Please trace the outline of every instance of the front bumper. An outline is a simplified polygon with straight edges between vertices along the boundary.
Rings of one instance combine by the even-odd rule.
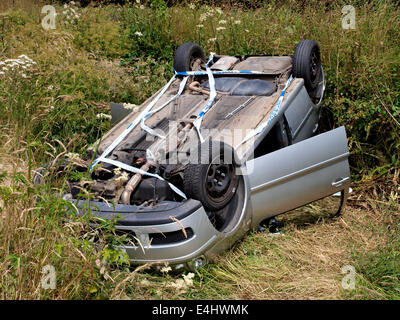
[[[91,212],[101,218],[108,219],[119,217],[116,227],[117,232],[127,234],[134,240],[131,244],[118,247],[127,253],[132,264],[159,263],[167,262],[176,269],[183,268],[192,270],[212,260],[214,256],[230,247],[250,229],[251,223],[251,207],[247,191],[239,217],[233,228],[226,232],[221,232],[215,229],[202,205],[199,201],[190,199],[182,203],[170,202],[160,202],[156,207],[147,208],[118,204],[114,206],[99,202],[90,202]],[[75,203],[83,215],[82,207],[87,207],[87,203],[80,201]]]

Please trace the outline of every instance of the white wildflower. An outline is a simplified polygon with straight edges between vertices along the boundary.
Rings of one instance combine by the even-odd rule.
[[[101,119],[111,119],[111,115],[102,113],[99,114],[98,115],[97,113],[96,118]]]
[[[21,55],[17,58],[22,59],[32,62],[33,62],[33,60],[27,56],[23,54],[24,55]]]
[[[169,283],[167,286],[167,287],[171,287],[176,289],[178,293],[184,293],[187,291],[188,287],[193,286],[193,282],[192,278],[194,278],[194,274],[192,273],[187,274],[189,275],[183,275],[183,279],[178,279],[174,282]]]
[[[7,59],[3,61],[0,61],[0,66],[2,66],[1,70],[5,72],[8,71],[13,70],[17,68],[21,68],[21,69],[25,70],[32,66],[32,65],[37,63],[32,60],[25,55],[21,55],[16,59]],[[27,77],[25,73],[21,75],[25,78]]]
[[[221,15],[223,12],[220,8],[216,8],[215,11],[219,14]]]
[[[136,35],[140,37],[144,35],[139,31],[136,31],[135,34]]]
[[[220,19],[219,24],[225,24],[228,22],[225,20],[221,20]]]
[[[5,73],[4,72],[0,72],[0,75],[5,75]]]
[[[172,282],[167,285],[167,287],[172,287],[176,289],[177,289],[178,292],[185,292],[187,288],[187,286],[184,280],[182,279],[178,279],[174,282]]]
[[[115,175],[119,175],[121,173],[121,169],[122,168],[118,167],[113,170],[113,171]]]
[[[126,109],[133,110],[131,111],[136,112],[140,109],[139,108],[137,105],[128,103],[123,103],[123,107]]]
[[[249,33],[249,30],[247,29],[245,29],[245,32]]]
[[[195,26],[198,28],[202,28],[205,26],[203,24],[199,24]]]
[[[242,22],[240,20],[236,20],[235,22],[234,20],[234,24],[238,25]]]
[[[188,273],[187,275],[183,275],[184,280],[187,286],[192,286],[193,284],[193,280],[192,280],[194,277],[195,276],[194,273]]]
[[[216,40],[216,38],[210,38],[210,40],[209,38],[207,42],[215,42]]]
[[[64,4],[64,8],[67,9],[68,7],[68,5],[66,4]]]
[[[194,5],[196,4],[189,4],[189,8],[192,10],[194,10],[196,6]]]
[[[201,14],[199,18],[200,22],[202,22],[206,20],[208,16],[207,13],[202,13],[204,14]]]
[[[221,31],[227,29],[224,27],[217,27],[216,29],[217,31]]]
[[[79,154],[75,153],[68,153],[66,154],[67,158],[72,159],[76,159],[80,157]]]
[[[169,266],[163,266],[165,267],[161,268],[161,272],[166,273],[167,273],[173,269]]]

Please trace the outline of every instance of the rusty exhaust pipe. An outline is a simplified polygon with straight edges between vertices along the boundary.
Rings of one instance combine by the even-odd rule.
[[[132,193],[135,189],[141,180],[143,174],[137,173],[136,174],[132,176],[130,180],[127,183],[121,196],[121,202],[128,205],[130,204],[130,200]],[[178,138],[178,142],[177,144],[178,148],[186,139],[186,136],[189,130],[193,127],[193,122],[192,124],[191,122],[186,124],[184,128],[179,132],[180,138]],[[145,171],[147,172],[152,165],[156,167],[156,162],[147,160],[146,163],[141,166],[140,170]],[[158,158],[157,156],[156,159]]]

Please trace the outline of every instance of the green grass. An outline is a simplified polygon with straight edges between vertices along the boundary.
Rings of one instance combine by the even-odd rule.
[[[0,20],[0,61],[25,54],[38,63],[25,71],[26,78],[16,71],[0,77],[0,175],[0,238],[0,297],[4,299],[107,299],[111,298],[226,299],[322,299],[349,298],[399,299],[399,244],[395,236],[398,232],[399,159],[400,133],[398,124],[400,113],[399,41],[400,21],[399,9],[387,0],[366,5],[362,0],[356,10],[357,30],[342,30],[341,25],[341,2],[327,7],[310,2],[303,11],[295,0],[285,5],[278,1],[254,10],[232,7],[216,8],[198,5],[194,8],[187,6],[166,7],[163,1],[154,1],[152,7],[127,6],[77,9],[81,16],[76,24],[67,24],[59,6],[56,30],[44,31],[40,24],[39,8],[30,1],[19,1],[21,9],[8,9]],[[292,54],[295,44],[301,39],[314,39],[319,42],[328,85],[324,102],[324,129],[346,124],[351,154],[351,168],[357,191],[350,201],[350,207],[342,218],[334,220],[322,216],[323,207],[307,206],[301,215],[285,215],[285,236],[275,238],[265,234],[252,233],[212,264],[196,272],[193,286],[178,289],[170,284],[182,279],[182,274],[162,274],[131,269],[119,259],[120,253],[107,245],[107,241],[120,241],[113,234],[113,224],[102,223],[99,228],[89,229],[86,220],[74,217],[66,223],[65,202],[54,195],[63,187],[64,180],[53,174],[46,186],[34,187],[31,182],[34,168],[71,152],[83,155],[86,148],[109,130],[109,121],[95,117],[100,113],[109,113],[107,107],[110,101],[140,104],[171,78],[173,53],[180,42],[197,41],[207,52],[214,51],[221,54]],[[57,273],[57,290],[40,290],[42,267],[48,264],[55,266]],[[350,292],[341,288],[341,268],[346,264],[354,265],[357,275],[356,289]],[[90,240],[99,237],[101,246],[96,250]]]

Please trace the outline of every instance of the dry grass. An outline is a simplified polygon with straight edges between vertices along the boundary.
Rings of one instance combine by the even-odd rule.
[[[322,213],[329,203],[338,202],[330,198],[320,203],[321,207],[314,204],[281,216],[280,220],[284,222],[283,236],[274,236],[268,233],[252,233],[246,237],[227,253],[218,257],[214,264],[197,273],[195,286],[186,293],[186,297],[193,299],[340,299],[352,298],[357,299],[368,297],[374,299],[388,298],[388,296],[380,292],[377,288],[373,289],[363,281],[364,275],[358,272],[356,276],[356,291],[343,290],[341,283],[344,276],[341,271],[344,266],[349,265],[357,267],[359,263],[357,255],[367,255],[377,248],[387,245],[389,240],[386,233],[381,231],[388,225],[395,223],[396,214],[385,206],[380,208],[375,201],[366,199],[365,194],[354,193],[342,215],[337,218],[330,218]],[[163,285],[175,277],[167,276],[165,280],[148,273],[139,275],[134,297],[156,298],[169,299],[182,298],[185,296],[164,290]],[[140,280],[146,280],[146,285],[142,286]]]
[[[231,294],[225,297],[240,299],[337,299],[342,297],[344,292],[341,286],[342,275],[341,270],[344,265],[353,265],[352,252],[357,251],[363,251],[368,252],[383,242],[382,236],[367,229],[371,224],[377,226],[382,225],[385,218],[384,212],[379,211],[378,215],[371,210],[349,207],[345,211],[343,216],[337,219],[313,222],[304,226],[298,221],[288,221],[285,230],[285,236],[271,238],[270,234],[255,234],[247,240],[236,250],[231,252],[222,259],[229,263],[222,262],[217,268],[216,274],[221,285],[221,279],[227,280],[222,283],[229,286]],[[249,267],[247,259],[253,260],[253,264]]]
[[[226,255],[217,267],[216,275],[221,279],[225,280],[222,284],[231,286],[229,298],[238,299],[335,299],[339,298],[342,290],[341,285],[341,268],[350,263],[349,249],[345,247],[354,236],[352,229],[346,226],[346,220],[349,221],[354,215],[365,214],[365,212],[359,212],[347,209],[344,216],[333,221],[328,220],[310,224],[306,227],[300,226],[295,222],[288,222],[283,235],[274,237],[269,234],[254,234],[238,248]],[[247,261],[248,258],[252,262],[250,266]]]
[[[39,10],[38,8],[43,5],[47,4],[49,3],[43,0],[33,0],[35,1],[29,0],[2,0],[0,3],[0,13],[3,13],[9,10],[15,10],[22,9],[31,13],[33,13],[39,17]]]

